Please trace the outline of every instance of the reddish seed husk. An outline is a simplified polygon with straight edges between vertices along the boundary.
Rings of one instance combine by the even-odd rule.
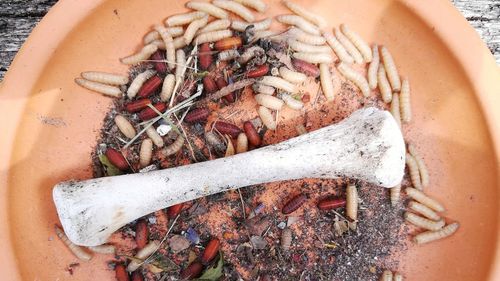
[[[148,106],[148,104],[150,104],[152,103],[150,99],[148,98],[144,98],[146,99],[140,99],[129,103],[125,105],[125,110],[130,113],[134,113],[140,111]]]
[[[174,219],[179,215],[182,210],[183,206],[183,203],[179,203],[179,204],[174,205],[168,208],[167,210],[167,214],[169,219]]]
[[[159,50],[153,54],[150,59],[156,61],[154,64],[155,70],[159,73],[163,74],[167,72],[167,65],[164,61],[166,60],[165,56],[165,52],[161,50]]]
[[[184,120],[189,123],[194,123],[206,121],[210,113],[209,109],[205,108],[199,108],[192,110],[186,115]]]
[[[285,214],[289,214],[293,212],[302,206],[305,202],[307,198],[306,195],[302,194],[301,194],[294,197],[286,203],[282,210],[282,213]]]
[[[263,65],[258,66],[250,70],[248,70],[247,75],[248,78],[256,78],[261,77],[265,75],[269,72],[269,67],[267,64],[263,64]]]
[[[122,154],[118,151],[112,148],[108,148],[105,154],[109,161],[120,170],[125,171],[129,169],[129,166],[126,160]]]
[[[201,258],[201,262],[204,264],[207,264],[215,258],[218,253],[220,246],[220,242],[217,238],[213,238],[215,239],[210,240],[205,249]]]
[[[218,77],[215,82],[219,90],[227,86],[228,85],[224,78],[222,77]],[[229,103],[233,103],[234,101],[234,93],[231,93],[223,97],[226,102]]]
[[[147,224],[148,223],[144,220],[139,220],[136,225],[135,231],[136,235],[135,236],[135,240],[137,245],[137,249],[140,249],[144,248],[147,244],[149,240],[149,232]]]
[[[244,130],[249,142],[252,146],[256,147],[260,146],[261,142],[261,138],[257,131],[253,125],[250,121],[246,121],[243,126]]]
[[[209,68],[213,61],[213,58],[211,52],[210,43],[202,43],[199,50],[200,52],[200,57],[199,55],[200,65],[201,69],[205,70],[209,69]]]
[[[345,206],[346,204],[346,200],[344,199],[340,199],[336,198],[338,199],[327,199],[321,200],[318,204],[318,208],[321,210],[329,210],[334,209]]]
[[[199,262],[195,261],[196,262],[191,263],[188,267],[181,271],[180,276],[181,279],[184,280],[188,280],[196,278],[200,276],[203,269],[203,265]]]
[[[293,65],[296,70],[308,76],[311,76],[315,78],[319,76],[320,75],[320,71],[318,67],[313,64],[310,63],[299,59],[293,59],[292,62]]]
[[[141,272],[139,271],[141,270],[136,270],[132,275],[132,281],[144,281],[144,278]]]
[[[159,78],[161,77],[154,75],[156,76],[154,76],[144,83],[139,92],[138,95],[139,98],[144,98],[149,96],[153,94],[159,89],[162,84],[162,78]]]
[[[220,121],[216,121],[214,126],[221,134],[226,135],[226,134],[231,136],[232,138],[236,138],[241,131],[236,125]]]
[[[152,109],[148,107],[140,112],[138,115],[139,117],[142,121],[146,121],[155,117],[159,115]],[[167,110],[167,105],[164,103],[158,103],[153,106],[160,112],[162,113]]]
[[[129,281],[130,279],[127,271],[126,270],[125,266],[122,264],[117,264],[115,267],[115,277],[117,281]]]
[[[215,49],[219,51],[223,51],[225,50],[237,48],[241,46],[242,44],[242,39],[239,37],[230,37],[228,38],[222,39],[216,42],[214,46]]]
[[[203,78],[203,82],[204,88],[207,93],[212,93],[218,90],[218,87],[216,83],[213,79],[213,78],[207,75]]]

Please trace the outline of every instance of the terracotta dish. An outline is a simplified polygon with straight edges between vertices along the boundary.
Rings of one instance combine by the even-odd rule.
[[[100,70],[125,74],[129,67],[120,64],[118,58],[130,54],[139,47],[143,36],[153,24],[161,22],[166,16],[184,11],[183,1],[143,0],[92,0],[80,1],[60,0],[35,29],[16,57],[0,89],[0,160],[0,264],[1,280],[114,280],[114,272],[108,270],[105,257],[97,257],[88,263],[83,263],[71,278],[65,268],[75,258],[55,237],[53,226],[58,220],[51,194],[53,186],[60,181],[68,179],[83,179],[91,176],[90,155],[111,100],[79,88],[72,80],[85,70]],[[412,78],[414,124],[404,133],[419,144],[431,172],[432,183],[428,193],[446,203],[447,215],[462,223],[459,232],[449,239],[418,247],[412,246],[400,256],[406,280],[500,280],[500,71],[484,43],[449,1],[361,0],[304,0],[297,1],[329,20],[331,26],[346,22],[371,42],[382,42],[391,49],[402,72]],[[280,14],[285,10],[274,0],[268,15]]]

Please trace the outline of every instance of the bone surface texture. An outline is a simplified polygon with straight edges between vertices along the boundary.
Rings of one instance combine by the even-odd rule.
[[[305,178],[331,178],[344,177],[361,180],[384,187],[391,187],[400,183],[404,174],[405,158],[404,142],[400,129],[390,113],[373,108],[366,108],[354,112],[351,116],[340,122],[280,143],[229,157],[152,172],[93,179],[78,182],[72,181],[58,183],[53,190],[53,197],[60,220],[69,239],[76,244],[86,246],[95,246],[105,243],[111,234],[129,222],[160,209],[208,195],[242,187],[264,183]]]

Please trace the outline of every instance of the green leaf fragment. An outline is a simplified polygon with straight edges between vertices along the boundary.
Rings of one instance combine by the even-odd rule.
[[[109,176],[114,176],[123,174],[124,173],[110,162],[106,155],[102,154],[100,156],[99,154],[99,159],[105,170],[106,175]]]
[[[207,268],[203,274],[197,279],[195,280],[200,281],[215,281],[219,280],[222,276],[223,265],[224,265],[222,253],[220,251],[220,257],[215,267],[211,267]]]

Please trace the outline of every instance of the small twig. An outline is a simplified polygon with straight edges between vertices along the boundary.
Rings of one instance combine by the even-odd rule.
[[[177,221],[180,216],[180,213],[174,220],[167,232],[157,247],[153,253],[140,264],[138,265],[141,266],[144,264],[147,264],[153,256],[155,254],[165,241],[169,234],[172,230]]]
[[[183,70],[181,74],[180,75],[184,78],[187,68],[187,66],[189,66],[193,58],[193,54],[197,51],[197,44],[193,49],[186,62],[186,67],[183,67]],[[170,100],[169,105],[169,107],[172,107],[177,93],[178,88],[180,84],[181,80],[185,80],[183,79],[178,79],[174,87],[173,93]]]
[[[174,64],[178,66],[185,67],[183,68],[189,69],[196,70],[196,68],[188,66],[186,63],[186,65],[182,64],[167,60],[142,60],[142,62],[162,62]]]
[[[178,123],[178,125],[181,129],[182,133],[183,134],[186,141],[190,150],[192,157],[195,162],[199,162],[198,161],[194,153],[194,150],[188,137],[188,136],[185,131],[181,123],[185,116],[186,116],[187,110],[186,112],[182,117],[180,121],[177,116],[174,113],[174,116],[176,119]]]
[[[243,215],[244,220],[246,220],[246,217],[245,206],[244,202],[240,189],[237,189],[238,191],[241,202],[242,213]]]

